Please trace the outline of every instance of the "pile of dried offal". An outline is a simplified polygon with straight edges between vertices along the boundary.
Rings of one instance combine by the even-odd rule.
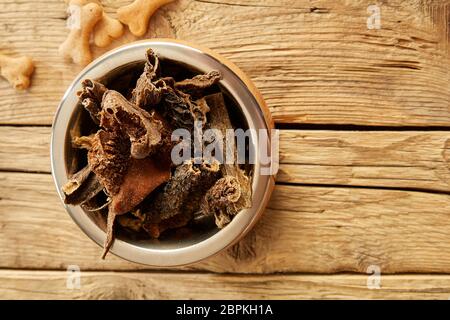
[[[107,212],[106,227],[107,235],[104,245],[103,259],[114,240],[114,224],[116,220],[125,229],[132,232],[143,232],[152,238],[158,238],[165,231],[186,226],[206,218],[212,218],[218,228],[224,228],[240,210],[251,206],[251,180],[237,164],[221,164],[214,158],[192,158],[177,166],[172,163],[170,155],[174,144],[171,140],[172,131],[178,127],[193,131],[194,122],[200,121],[205,128],[219,129],[226,136],[225,130],[233,128],[221,92],[205,95],[205,90],[219,82],[221,75],[216,71],[179,81],[171,77],[161,77],[161,68],[158,56],[149,48],[144,69],[128,98],[95,80],[84,80],[79,95],[80,104],[87,110],[96,127],[96,132],[87,136],[73,137],[74,148],[87,149],[87,165],[72,176],[63,188],[66,204],[82,206],[85,210]]]

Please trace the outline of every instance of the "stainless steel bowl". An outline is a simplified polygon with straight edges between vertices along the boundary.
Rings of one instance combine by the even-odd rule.
[[[52,173],[57,190],[62,200],[64,196],[61,187],[66,183],[73,170],[73,160],[70,142],[72,134],[77,134],[79,116],[81,111],[76,94],[81,88],[81,81],[86,78],[98,79],[125,65],[144,60],[146,49],[151,48],[161,57],[183,63],[201,71],[219,70],[224,75],[219,85],[230,94],[240,108],[247,122],[249,128],[271,130],[273,125],[267,106],[255,87],[242,71],[229,61],[206,48],[202,48],[176,40],[156,39],[136,42],[118,48],[105,54],[94,61],[80,73],[66,91],[56,113],[53,124],[51,143],[51,157]],[[240,212],[226,228],[212,230],[194,235],[185,239],[153,240],[134,240],[126,238],[119,238],[115,240],[110,252],[127,260],[153,266],[175,266],[193,263],[209,257],[235,243],[251,229],[263,212],[274,186],[274,176],[260,175],[259,152],[255,152],[255,161],[252,180],[253,196],[253,206]],[[82,230],[99,245],[103,244],[105,236],[104,221],[83,210],[80,206],[65,205],[66,210]],[[257,137],[251,136],[251,147],[258,148]]]

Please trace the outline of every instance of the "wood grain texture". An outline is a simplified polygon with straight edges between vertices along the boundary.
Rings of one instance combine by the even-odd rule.
[[[123,272],[81,272],[80,288],[68,289],[67,285],[68,273],[61,271],[22,271],[0,270],[0,299],[210,299],[215,296],[225,299],[245,300],[250,299],[408,299],[440,299],[447,300],[450,295],[450,275],[409,275],[381,276],[380,289],[367,289],[367,275],[272,275],[260,276],[250,275],[246,276],[186,273],[145,273]]]
[[[450,136],[448,132],[424,132],[410,131],[406,132],[382,131],[314,131],[282,130],[280,134],[280,170],[276,180],[281,182],[315,184],[321,184],[401,188],[405,189],[412,188],[446,191],[450,191]]]
[[[109,255],[106,261],[98,259],[102,249],[87,238],[66,213],[56,194],[50,172],[49,148],[50,128],[32,125],[50,125],[59,100],[80,68],[64,61],[57,55],[57,49],[67,35],[65,6],[62,0],[0,0],[0,52],[15,55],[31,55],[37,64],[32,86],[28,92],[18,94],[0,78],[0,270],[0,298],[87,299],[153,298],[158,299],[214,298],[231,299],[387,298],[446,299],[450,298],[450,276],[441,274],[450,272],[450,239],[449,152],[448,131],[420,131],[422,126],[450,127],[450,0],[380,1],[382,29],[369,31],[366,26],[368,0],[339,1],[321,0],[178,0],[160,9],[151,20],[148,34],[144,38],[166,37],[191,41],[210,48],[230,59],[246,72],[264,96],[275,120],[283,128],[302,128],[301,124],[418,127],[413,131],[371,131],[281,130],[280,169],[277,186],[263,218],[247,236],[229,250],[195,265],[167,270],[156,270]],[[68,265],[78,265],[82,271],[81,289],[69,290],[66,285]],[[367,268],[372,265],[379,266],[382,273],[381,290],[367,290]],[[110,49],[138,39],[128,33],[105,49],[93,49],[96,57]],[[102,0],[107,12],[115,16],[115,10],[130,0]]]
[[[348,131],[340,132],[334,131],[280,130],[280,170],[277,178],[278,182],[309,184],[408,188],[425,189],[450,192],[450,145],[448,132],[416,132],[370,131],[366,132]],[[0,161],[0,170],[6,170],[36,172],[50,172],[49,147],[51,127],[18,127],[2,126],[0,130]]]
[[[367,7],[373,1],[363,0],[342,2],[330,0],[262,1],[207,1],[179,0],[158,10],[150,23],[150,32],[144,37],[172,37],[194,42],[209,47],[233,61],[253,79],[267,101],[276,123],[346,124],[404,126],[450,126],[450,90],[448,37],[448,1],[400,0],[385,2],[381,5],[382,26],[381,30],[367,30],[366,20],[368,16]],[[64,2],[57,0],[39,0],[31,2],[1,0],[0,5],[0,49],[2,53],[31,55],[36,60],[36,71],[30,92],[18,95],[4,81],[0,81],[0,124],[50,124],[59,99],[80,68],[66,63],[57,55],[57,48],[66,36]],[[116,46],[136,39],[128,33],[108,48],[94,51],[96,56]],[[128,1],[104,1],[110,13]]]
[[[49,172],[50,172],[50,151],[51,127],[20,127],[0,126],[0,170],[9,171]]]
[[[278,185],[262,219],[251,233],[236,245],[227,251],[188,268],[218,272],[260,273],[285,272],[331,273],[344,271],[365,273],[369,265],[378,265],[383,273],[422,272],[442,273],[450,272],[450,236],[448,229],[450,222],[450,199],[449,195],[392,190],[382,190],[359,188],[339,188],[288,186]],[[75,264],[86,270],[126,270],[147,268],[110,256],[104,261],[98,259],[101,249],[87,238],[65,212],[55,192],[52,180],[49,174],[9,173],[0,173],[0,268],[53,269],[64,269],[69,265]]]

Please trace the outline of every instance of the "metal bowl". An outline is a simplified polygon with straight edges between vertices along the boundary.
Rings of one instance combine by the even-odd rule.
[[[101,56],[85,68],[76,78],[66,91],[60,103],[53,122],[51,145],[51,161],[53,178],[60,198],[64,198],[61,188],[67,181],[69,176],[73,171],[73,155],[71,151],[71,136],[79,131],[79,120],[81,111],[76,94],[81,88],[81,81],[86,78],[99,79],[125,65],[144,60],[146,50],[151,47],[161,58],[179,62],[203,72],[214,70],[221,71],[223,78],[218,85],[230,95],[231,95],[250,128],[271,131],[273,125],[268,108],[254,85],[242,71],[229,61],[208,49],[195,46],[176,40],[156,39],[136,42],[120,47]],[[251,208],[243,210],[223,229],[213,229],[180,239],[150,240],[139,240],[123,237],[116,238],[110,252],[127,260],[143,264],[162,267],[183,265],[193,263],[209,257],[230,246],[246,234],[261,216],[269,199],[274,186],[274,176],[260,174],[259,152],[255,152],[255,162],[253,170],[252,183],[253,195]],[[104,221],[77,206],[65,205],[66,210],[82,230],[100,246],[105,240]],[[257,136],[251,136],[250,143],[252,148],[258,148]]]

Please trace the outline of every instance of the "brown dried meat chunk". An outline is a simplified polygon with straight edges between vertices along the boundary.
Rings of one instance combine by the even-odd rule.
[[[204,127],[207,121],[206,114],[209,110],[208,106],[205,100],[201,99],[195,101],[191,100],[191,96],[178,90],[171,88],[169,88],[164,96],[163,102],[164,114],[166,118],[168,118],[171,124],[175,128],[182,128],[192,130],[196,121],[201,121],[202,127]]]
[[[224,177],[228,176],[233,177],[235,182],[233,184],[238,183],[240,190],[240,195],[238,200],[231,207],[234,213],[233,215],[245,208],[251,207],[251,199],[252,195],[251,180],[239,166],[236,162],[233,164],[224,164],[221,170]],[[206,100],[210,108],[209,117],[209,124],[210,128],[218,129],[222,132],[222,136],[225,138],[227,129],[232,129],[233,127],[229,118],[222,93],[217,93],[205,97]],[[225,154],[227,151],[232,154],[236,155],[237,152],[234,144],[226,143],[224,141],[223,145],[230,149],[224,150],[223,160],[225,158]],[[222,214],[219,219],[215,219],[219,227],[222,227],[229,222]],[[208,214],[208,212],[203,212],[203,214]]]
[[[169,179],[170,175],[170,162],[163,163],[159,163],[154,159],[150,158],[138,159],[131,158],[130,164],[121,184],[118,192],[112,196],[112,201],[109,206],[106,231],[107,236],[104,245],[104,251],[102,257],[104,258],[112,245],[114,238],[113,230],[115,217],[131,211],[135,207],[158,186]]]
[[[89,166],[86,166],[79,171],[73,174],[69,180],[62,188],[63,192],[67,195],[69,195],[76,191],[86,180],[90,174],[91,172]]]
[[[182,212],[188,214],[192,213],[194,204],[189,201],[192,194],[200,189],[207,189],[213,184],[216,179],[220,169],[220,164],[216,161],[211,163],[199,158],[195,158],[187,161],[177,167],[173,175],[168,182],[161,193],[157,195],[153,203],[153,210],[159,212],[161,220],[165,220]]]
[[[108,210],[106,225],[106,237],[104,243],[104,248],[102,253],[101,258],[104,259],[109,251],[113,243],[114,237],[114,223],[117,215],[112,209],[109,205]]]
[[[196,100],[193,106],[192,112],[194,116],[194,121],[201,121],[202,123],[203,128],[207,122],[207,118],[206,115],[210,110],[205,98],[201,98],[197,100]]]
[[[62,188],[65,195],[64,203],[73,205],[77,205],[82,204],[91,199],[99,193],[103,188],[103,187],[98,180],[95,174],[93,174],[89,166],[87,166],[82,169],[73,175],[69,180]]]
[[[163,94],[167,89],[167,85],[164,80],[157,80],[159,73],[160,64],[159,63],[159,59],[155,52],[151,49],[148,49],[146,55],[146,62],[144,67],[144,71],[141,75],[137,81],[136,86],[133,90],[132,95],[131,101],[139,107],[144,108],[149,108],[154,106],[158,104],[161,100]]]
[[[98,125],[100,121],[100,115],[102,98],[107,89],[104,85],[98,82],[89,79],[85,79],[82,83],[82,90],[77,93],[80,101],[83,106],[89,113],[93,121]]]
[[[131,159],[128,170],[123,179],[123,181],[117,194],[113,197],[111,205],[113,211],[118,214],[122,214],[130,211],[140,203],[156,188],[170,178],[170,162],[160,163],[151,158],[146,158],[142,159]]]
[[[130,144],[127,138],[123,136],[120,132],[99,130],[95,135],[92,142],[92,146],[88,153],[88,162],[91,169],[96,175],[101,184],[103,185],[110,196],[114,195],[118,192],[124,176],[128,168],[130,155]]]
[[[128,101],[118,91],[108,90],[104,95],[102,103],[101,120],[100,125],[105,129],[119,127],[123,134],[128,136],[131,143],[131,156],[137,159],[141,159],[146,157],[156,150],[163,138],[161,133],[164,129],[164,125],[161,119],[156,115],[154,111],[150,113],[136,106]]]
[[[162,191],[155,195],[150,206],[147,210],[143,227],[149,234],[153,238],[158,238],[161,233],[165,230],[184,226],[192,219],[194,211],[198,209],[201,199],[204,194],[216,180],[221,167],[218,162],[207,162],[201,159],[192,159],[177,167],[173,175]]]
[[[196,96],[202,93],[202,91],[212,86],[220,81],[221,75],[219,71],[214,70],[205,74],[197,75],[190,79],[186,79],[175,83],[175,88],[178,90],[188,94],[192,96]]]
[[[170,88],[165,94],[162,104],[163,106],[163,111],[165,118],[169,120],[171,124],[175,129],[182,128],[192,130],[194,121],[192,111],[192,102],[189,95],[183,94],[174,89]]]
[[[215,216],[216,224],[219,228],[222,228],[231,221],[232,217],[238,213],[242,208],[242,204],[238,202],[241,198],[241,186],[237,178],[230,176],[225,176],[217,181],[207,192],[203,198],[200,205],[202,212],[206,212]]]

